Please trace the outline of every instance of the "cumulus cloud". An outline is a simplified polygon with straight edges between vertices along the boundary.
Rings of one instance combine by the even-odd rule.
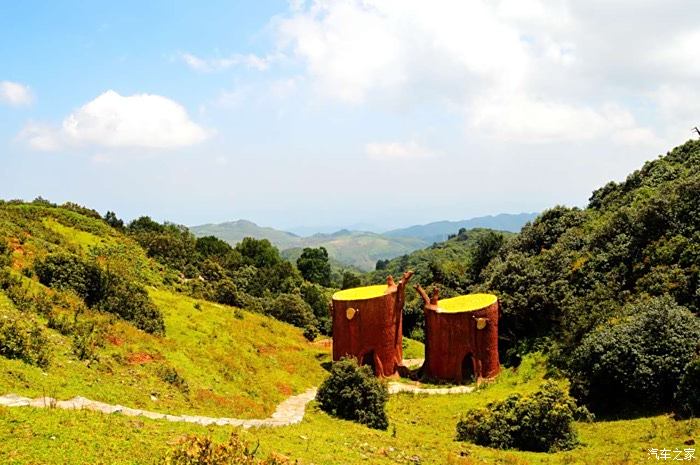
[[[471,124],[478,130],[483,131],[491,137],[525,143],[543,143],[569,141],[584,141],[609,136],[624,144],[633,144],[653,140],[653,133],[647,128],[639,128],[632,113],[613,103],[604,104],[599,108],[569,105],[565,103],[536,99],[523,95],[502,95],[476,100],[472,114]]]
[[[4,103],[13,106],[19,106],[31,104],[34,99],[33,95],[29,87],[20,83],[9,81],[0,81],[0,103]]]
[[[260,71],[266,71],[270,66],[270,64],[279,59],[279,54],[274,54],[261,57],[254,54],[234,54],[224,58],[214,58],[206,59],[187,52],[180,53],[180,59],[189,67],[194,70],[201,72],[211,72],[226,69],[237,66],[242,66]]]
[[[140,94],[124,97],[111,89],[76,110],[67,116],[59,127],[52,127],[44,124],[28,123],[18,136],[32,147],[39,150],[54,150],[65,147],[76,146],[96,146],[110,148],[136,148],[169,149],[193,145],[208,139],[209,132],[192,121],[182,105],[165,97],[149,94]]]
[[[374,142],[366,144],[365,151],[369,158],[379,160],[395,160],[412,159],[429,158],[435,155],[433,151],[421,145],[414,141],[410,141],[406,143],[396,142]]]
[[[272,22],[280,51],[303,65],[306,80],[319,97],[352,105],[384,106],[393,111],[439,103],[465,117],[465,128],[508,141],[546,143],[600,139],[625,144],[652,143],[668,132],[669,119],[649,117],[649,109],[673,100],[666,89],[692,85],[700,73],[694,48],[700,39],[700,29],[694,20],[700,12],[700,4],[682,0],[638,3],[626,0],[578,2],[569,0],[476,0],[467,2],[459,0],[355,0],[341,1],[319,0],[311,2],[293,1],[287,15]]]

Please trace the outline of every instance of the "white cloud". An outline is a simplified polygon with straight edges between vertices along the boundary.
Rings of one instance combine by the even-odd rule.
[[[700,38],[700,32],[687,11],[693,4],[676,0],[666,3],[634,3],[626,1],[514,0],[433,0],[353,0],[343,1],[317,0],[313,2],[291,2],[289,14],[270,23],[278,38],[278,49],[304,66],[306,83],[322,98],[357,105],[383,106],[391,111],[404,111],[426,104],[442,103],[445,109],[465,116],[467,128],[509,142],[555,143],[598,139],[625,144],[658,143],[667,130],[663,123],[647,116],[649,107],[657,102],[650,95],[662,82],[672,86],[700,75],[694,49]],[[631,7],[636,14],[626,15]],[[624,24],[617,19],[625,14]],[[666,27],[672,20],[674,28]]]
[[[602,137],[612,137],[621,143],[629,144],[652,139],[654,134],[647,128],[639,128],[632,113],[613,103],[606,104],[599,108],[572,105],[560,102],[547,101],[516,94],[517,95],[501,95],[476,99],[472,113],[471,123],[476,130],[484,131],[489,137],[525,143],[542,143],[590,140]]]
[[[409,95],[417,88],[427,88],[449,98],[460,97],[470,85],[484,79],[508,85],[521,79],[527,70],[527,48],[515,29],[500,21],[486,3],[437,0],[430,2],[419,0],[358,0],[346,2],[315,2],[305,10],[297,11],[290,17],[276,23],[282,49],[290,49],[295,57],[305,63],[309,74],[314,77],[319,91],[324,95],[349,103],[361,103],[378,94],[389,92],[401,96]]]
[[[20,83],[9,81],[0,81],[0,103],[5,103],[14,106],[18,106],[31,104],[34,99],[33,95],[29,87]]]
[[[113,90],[109,90],[67,116],[59,128],[33,123],[26,125],[19,136],[35,149],[44,150],[55,150],[63,147],[78,146],[97,146],[109,148],[137,148],[168,149],[188,146],[204,141],[209,135],[208,131],[191,121],[184,107],[178,103],[165,97],[148,94],[140,94],[129,96],[122,96]]]
[[[228,57],[207,59],[199,57],[188,52],[180,53],[180,58],[192,69],[201,72],[211,72],[226,69],[237,66],[242,66],[260,71],[266,71],[273,62],[280,59],[280,54],[273,54],[262,57],[252,54],[234,54]]]
[[[394,142],[374,142],[366,144],[365,149],[366,154],[372,159],[379,160],[395,160],[412,159],[429,158],[436,155],[433,151],[422,146],[414,141],[410,141],[406,143]]]

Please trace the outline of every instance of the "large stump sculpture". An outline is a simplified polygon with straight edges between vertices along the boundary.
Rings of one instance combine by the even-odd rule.
[[[415,287],[423,299],[426,329],[425,360],[423,367],[423,374],[430,378],[448,380],[459,383],[492,378],[496,376],[500,370],[498,351],[498,329],[499,305],[497,297],[491,294],[473,294],[440,300],[436,288],[430,298],[420,286]]]
[[[376,376],[387,377],[396,374],[398,368],[402,363],[402,318],[405,299],[405,287],[413,273],[407,271],[397,285],[391,275],[387,279],[387,285],[368,286],[343,290],[336,293],[332,296],[333,340],[333,361],[349,356],[353,357],[362,365],[371,365]]]

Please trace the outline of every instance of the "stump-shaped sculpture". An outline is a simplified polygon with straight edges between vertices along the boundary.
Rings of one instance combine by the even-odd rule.
[[[415,286],[424,301],[425,327],[426,340],[423,372],[427,377],[460,383],[492,378],[496,376],[500,370],[498,351],[498,329],[499,305],[497,297],[491,294],[473,294],[439,300],[437,288],[430,298],[420,286]]]
[[[370,286],[348,289],[335,293],[332,298],[333,340],[333,361],[349,356],[353,357],[362,365],[371,365],[375,374],[381,377],[388,377],[396,374],[398,368],[402,363],[402,319],[405,296],[405,287],[413,272],[406,272],[397,285],[390,275],[387,280],[387,285]]]

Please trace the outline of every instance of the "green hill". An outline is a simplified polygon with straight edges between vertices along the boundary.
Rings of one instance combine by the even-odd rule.
[[[192,233],[199,237],[211,235],[219,238],[234,246],[245,237],[252,237],[258,239],[267,239],[288,257],[298,256],[304,247],[326,247],[330,257],[340,264],[356,268],[363,271],[373,270],[377,260],[392,258],[426,246],[428,242],[418,238],[410,237],[391,237],[380,234],[368,232],[341,230],[331,234],[317,234],[306,237],[300,237],[290,233],[270,228],[258,226],[254,223],[244,220],[232,222],[191,227]]]
[[[208,224],[190,227],[190,231],[197,237],[212,236],[218,237],[232,245],[237,245],[244,237],[252,237],[258,239],[266,239],[282,250],[294,247],[298,247],[302,238],[292,233],[268,227],[259,226],[251,221],[243,220],[215,224]]]
[[[65,208],[22,204],[0,204],[0,238],[8,258],[0,287],[0,353],[7,356],[0,358],[0,390],[28,396],[49,395],[64,399],[77,396],[156,411],[239,417],[266,417],[279,402],[318,383],[323,372],[316,359],[320,352],[303,337],[300,329],[266,316],[185,296],[164,284],[165,268],[153,259],[132,239],[103,221]],[[161,314],[165,328],[164,335],[151,334],[137,329],[123,318],[87,307],[73,291],[53,289],[40,284],[33,270],[35,265],[48,255],[94,256],[102,265],[144,287],[151,302]],[[16,339],[28,330],[34,335],[26,343],[38,342],[49,359],[48,365],[28,363]]]
[[[301,247],[325,247],[332,258],[343,264],[351,266],[363,271],[374,270],[377,260],[388,259],[411,252],[427,245],[424,241],[414,238],[390,238],[376,233],[342,230],[332,234],[317,234],[303,239]]]

